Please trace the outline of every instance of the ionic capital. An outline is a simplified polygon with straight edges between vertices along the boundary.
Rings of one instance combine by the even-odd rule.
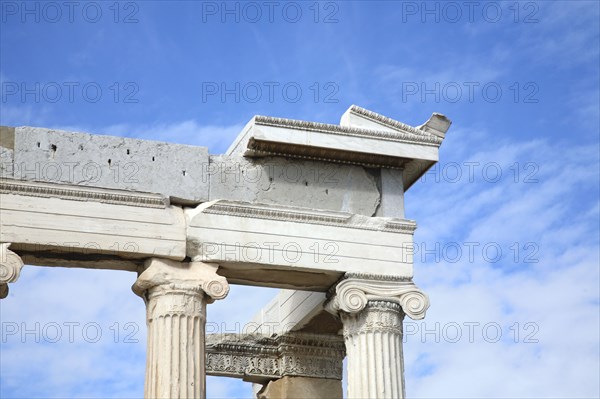
[[[430,303],[428,296],[417,287],[411,280],[393,277],[362,274],[347,274],[345,278],[341,281],[330,291],[331,297],[326,306],[327,311],[336,315],[339,311],[351,314],[357,313],[366,308],[369,301],[380,301],[396,303],[402,307],[403,312],[414,320],[423,319]]]
[[[189,291],[200,294],[204,294],[208,302],[225,298],[229,291],[229,284],[225,278],[217,274],[218,265],[200,262],[180,262],[157,258],[153,258],[146,261],[145,269],[139,276],[132,288],[135,293],[145,299],[145,293],[156,288],[168,291]]]
[[[8,283],[12,283],[18,280],[21,270],[24,264],[21,258],[17,254],[7,248],[12,244],[8,243],[0,243],[0,299],[6,298],[8,294]]]

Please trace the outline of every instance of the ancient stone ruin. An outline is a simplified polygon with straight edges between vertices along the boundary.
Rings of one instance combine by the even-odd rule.
[[[146,302],[148,335],[145,398],[205,398],[205,375],[236,377],[254,383],[258,398],[342,398],[342,359],[348,358],[348,398],[404,398],[404,367],[402,343],[403,316],[421,320],[429,306],[428,297],[413,282],[413,234],[417,225],[404,217],[404,194],[438,159],[438,152],[451,121],[437,113],[421,126],[413,127],[353,105],[342,116],[339,125],[257,116],[253,117],[224,155],[209,155],[207,148],[159,142],[28,127],[2,127],[0,141],[0,295],[6,299],[9,285],[15,283],[24,264],[34,265],[126,270],[138,274],[132,290]],[[226,300],[230,283],[283,288],[270,304],[260,311],[244,333],[205,335],[206,307],[216,300]]]

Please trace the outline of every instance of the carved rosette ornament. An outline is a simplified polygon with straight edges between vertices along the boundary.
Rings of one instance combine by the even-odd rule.
[[[429,298],[409,280],[391,277],[353,274],[349,275],[335,286],[326,308],[329,312],[339,315],[343,324],[343,331],[348,359],[348,398],[405,398],[403,351],[402,345],[403,319],[405,314],[414,319],[422,319],[429,306]]]
[[[200,262],[183,263],[155,258],[147,261],[145,270],[140,274],[133,287],[133,291],[144,299],[147,307],[147,316],[148,336],[145,393],[145,398],[164,398],[168,397],[191,398],[205,398],[205,338],[206,304],[226,297],[229,291],[229,286],[225,278],[216,273],[219,266]]]
[[[9,289],[7,283],[12,283],[18,280],[21,270],[24,264],[21,258],[17,254],[7,248],[12,244],[8,243],[0,243],[0,299],[7,298]]]

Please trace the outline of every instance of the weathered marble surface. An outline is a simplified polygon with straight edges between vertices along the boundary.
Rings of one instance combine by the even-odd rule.
[[[368,216],[373,216],[378,208],[380,201],[380,192],[378,188],[379,171],[369,171],[360,166],[304,160],[295,160],[278,157],[249,159],[238,155],[232,156],[210,156],[210,200],[224,199],[269,204],[274,204],[325,210],[339,211]]]
[[[7,284],[15,281],[23,263],[116,269],[140,272],[133,289],[147,303],[148,343],[145,396],[204,398],[206,304],[226,296],[231,283],[289,288],[256,317],[255,334],[264,334],[270,323],[275,323],[273,343],[220,342],[216,347],[215,372],[271,379],[258,395],[263,398],[320,397],[340,397],[341,349],[321,345],[329,338],[336,340],[342,326],[349,371],[349,397],[403,398],[402,321],[404,315],[417,319],[424,317],[430,300],[413,283],[412,241],[416,223],[404,219],[404,193],[436,161],[450,121],[437,113],[421,126],[413,127],[356,106],[349,107],[338,125],[259,116],[252,118],[224,156],[209,156],[206,148],[30,127],[0,127],[0,251],[0,297],[7,297]],[[260,358],[275,366],[270,374],[251,369]],[[288,335],[314,333],[316,344]],[[322,369],[324,378],[313,379]],[[299,292],[292,289],[327,292]]]
[[[146,262],[145,269],[140,275],[133,286],[133,291],[144,299],[147,309],[147,322],[148,330],[145,390],[144,397],[149,398],[205,398],[205,338],[206,304],[226,297],[229,291],[227,280],[216,274],[218,266],[197,262],[183,263],[153,258]]]
[[[184,211],[179,207],[168,205],[163,196],[119,190],[97,189],[89,187],[4,179],[0,179],[0,241],[13,243],[11,247],[21,255],[28,264],[105,268],[134,271],[146,258],[154,256],[182,260],[185,256],[186,240]]]
[[[412,255],[413,235],[416,225],[413,221],[391,218],[374,218],[346,213],[226,201],[215,201],[185,210],[187,225],[187,256],[194,260],[221,264],[221,273],[234,283],[321,291],[325,291],[345,273],[351,272],[358,273],[362,272],[411,278],[413,274]]]
[[[435,114],[424,124],[415,128],[360,107],[351,106],[342,117],[339,125],[257,116],[248,123],[225,155],[209,157],[207,148],[161,142],[31,127],[0,127],[0,177],[160,194],[172,203],[192,206],[209,200],[222,199],[296,206],[368,215],[400,217],[403,213],[402,195],[438,158],[438,149],[451,122],[442,115]],[[400,180],[402,187],[394,187],[392,182]],[[396,172],[385,172],[388,167],[400,169]]]
[[[2,153],[7,153],[1,157],[3,177],[44,182],[50,182],[161,194],[175,202],[188,203],[196,203],[208,200],[208,191],[209,183],[206,174],[208,163],[208,148],[153,141],[31,127],[2,127]],[[12,151],[12,160],[7,154]]]
[[[294,376],[324,378],[341,380],[343,375],[343,367],[342,362],[345,355],[345,348],[343,338],[337,335],[323,334],[290,333],[279,335],[243,334],[215,334],[207,336],[206,344],[207,374],[212,375],[240,378],[246,381],[263,383],[286,376]]]
[[[348,359],[348,398],[356,399],[369,398],[380,398],[393,399],[405,397],[403,352],[402,341],[403,327],[402,322],[405,314],[414,319],[422,319],[429,306],[429,298],[410,280],[400,278],[362,274],[347,274],[344,279],[331,288],[329,299],[325,306],[327,310],[341,319],[343,326],[343,332]]]
[[[269,382],[262,390],[258,392],[257,399],[305,399],[309,398],[314,399],[342,399],[343,397],[341,381],[337,380],[321,378],[299,377],[286,377]]]

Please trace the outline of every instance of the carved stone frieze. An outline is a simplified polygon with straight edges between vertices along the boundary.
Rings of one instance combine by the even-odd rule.
[[[343,375],[342,362],[345,355],[345,349],[342,337],[329,335],[290,333],[284,335],[269,337],[263,335],[247,334],[216,334],[207,336],[206,353],[206,371],[208,375],[217,375],[241,378],[247,381],[262,382],[287,376],[298,376],[333,379],[341,380]]]

